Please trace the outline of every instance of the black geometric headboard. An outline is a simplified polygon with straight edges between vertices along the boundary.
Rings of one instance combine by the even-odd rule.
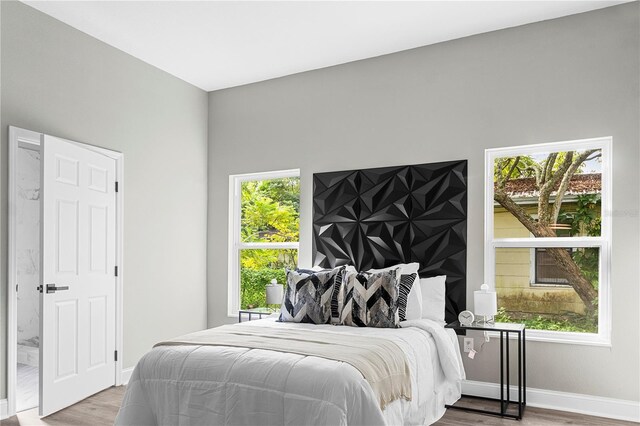
[[[388,267],[398,263],[419,262],[421,278],[446,274],[447,296],[445,320],[449,322],[456,320],[458,313],[466,308],[467,179],[467,160],[313,174],[313,264],[325,267],[352,264],[359,270]]]

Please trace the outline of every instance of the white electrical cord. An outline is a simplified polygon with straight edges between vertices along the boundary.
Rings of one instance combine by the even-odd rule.
[[[481,352],[485,343],[489,342],[490,341],[489,332],[487,331],[485,331],[483,332],[484,336],[484,340],[477,352]]]

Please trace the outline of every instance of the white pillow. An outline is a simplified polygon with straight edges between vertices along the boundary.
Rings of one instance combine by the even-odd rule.
[[[324,268],[320,266],[316,265],[315,266],[309,267],[304,267],[298,266],[294,269],[317,271],[317,272],[328,269],[333,269],[331,268]]]
[[[438,276],[420,279],[420,285],[422,296],[422,318],[432,319],[436,321],[445,322],[446,277],[445,275]]]
[[[404,264],[397,264],[386,268],[378,269],[371,269],[365,272],[377,273],[378,272],[385,271],[397,268],[400,268],[400,274],[406,274],[417,273],[419,269],[419,263],[415,262],[414,263]],[[351,266],[354,270],[356,269]],[[349,266],[346,267],[349,268]]]
[[[413,320],[422,318],[423,308],[423,298],[420,285],[418,285],[419,281],[418,268],[419,270],[419,263],[416,262],[408,264],[399,264],[383,269],[372,269],[366,272],[379,272],[400,267],[400,275],[409,275],[415,273],[416,277],[411,287],[407,300],[405,320]]]

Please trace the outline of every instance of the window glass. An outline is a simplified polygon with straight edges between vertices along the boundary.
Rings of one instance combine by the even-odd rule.
[[[299,205],[300,183],[299,177],[289,177],[276,179],[243,181],[241,185],[241,242],[297,242],[299,238]]]
[[[496,290],[498,297],[499,314],[496,319],[502,322],[525,322],[528,328],[544,330],[598,333],[597,310],[590,313],[583,299],[597,297],[599,282],[599,248],[590,247],[574,248],[536,248],[538,260],[532,256],[530,248],[497,248],[495,255],[496,259],[495,278]],[[558,264],[572,261],[578,268],[579,274],[568,274]],[[592,293],[581,296],[577,290],[579,280],[585,280]],[[540,274],[550,285],[533,285],[539,282]],[[538,257],[542,253],[543,261]]]
[[[608,189],[611,167],[610,150],[611,138],[586,140],[486,150],[487,172],[486,181],[487,193],[485,216],[486,224],[485,279],[496,288],[499,310],[496,320],[504,322],[525,322],[534,335],[543,338],[608,343],[610,318],[608,266],[610,262],[610,240],[611,218],[602,214],[611,208],[611,196]],[[541,333],[535,334],[537,330],[548,332],[569,332],[556,335]]]
[[[501,157],[494,159],[494,193],[502,202],[495,200],[494,209],[494,238],[576,237],[583,236],[600,236],[602,175],[601,159],[602,149],[586,149],[571,151],[545,152],[529,155],[518,155]],[[537,223],[544,225],[544,229],[536,230]]]
[[[264,307],[266,302],[266,296],[265,287],[272,279],[276,279],[278,283],[284,284],[285,280],[285,268],[293,268],[297,267],[298,249],[243,249],[240,253],[240,281],[241,285],[240,294],[241,300],[240,305],[241,309],[246,309],[250,307]]]
[[[285,278],[285,267],[293,268],[297,266],[299,242],[300,181],[299,169],[230,176],[230,204],[232,208],[230,227],[230,247],[228,315],[236,316],[239,309],[266,307],[266,286],[274,279],[283,285]]]

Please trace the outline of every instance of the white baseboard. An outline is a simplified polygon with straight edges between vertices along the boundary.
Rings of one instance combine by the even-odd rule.
[[[127,385],[131,377],[134,367],[130,367],[128,368],[122,369],[121,378],[121,383],[124,387]]]
[[[631,401],[581,394],[569,393],[528,387],[526,401],[528,406],[571,412],[595,416],[636,422],[640,422],[640,402]],[[465,380],[462,385],[463,394],[495,398],[500,398],[500,388],[499,384],[484,382]],[[511,394],[517,398],[517,386],[510,386]]]
[[[4,399],[0,400],[0,420],[4,420],[4,419],[8,418],[8,403],[7,399]]]

